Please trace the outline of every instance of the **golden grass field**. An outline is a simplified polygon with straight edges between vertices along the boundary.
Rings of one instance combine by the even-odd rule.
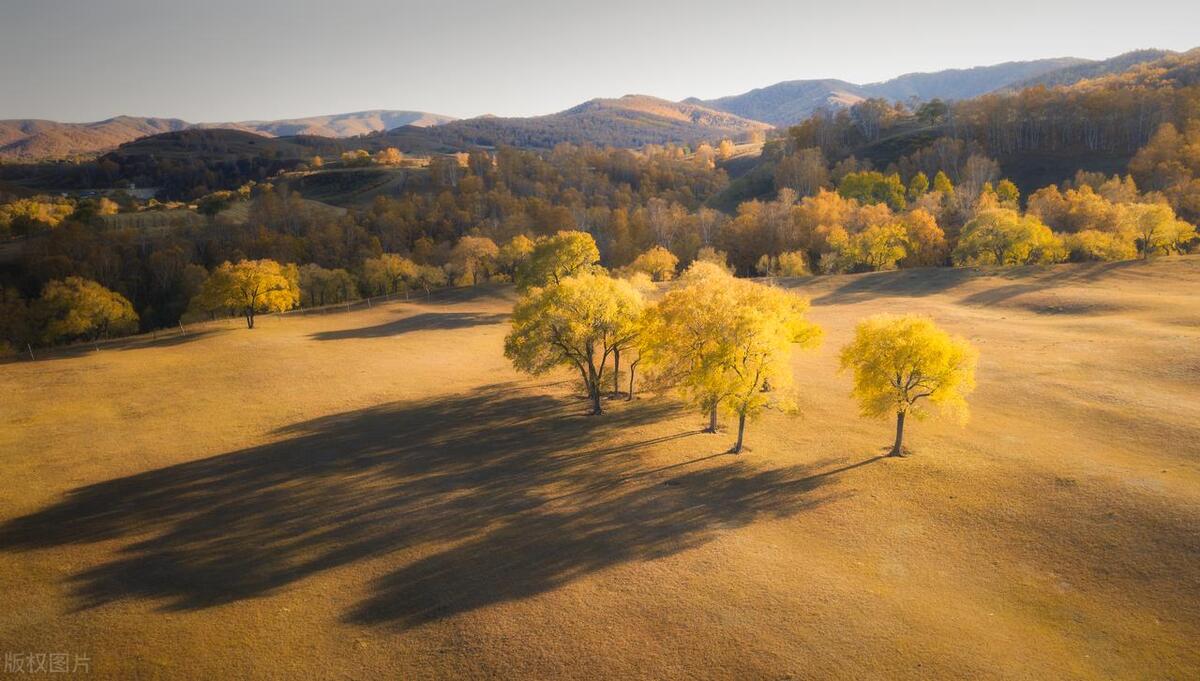
[[[769,415],[748,427],[748,453],[727,456],[732,434],[701,435],[704,420],[663,395],[609,403],[605,416],[588,417],[565,374],[533,379],[516,374],[501,356],[512,293],[488,288],[437,303],[395,303],[355,312],[262,317],[252,332],[235,322],[0,366],[4,416],[0,428],[0,651],[86,653],[94,678],[711,678],[1196,679],[1200,665],[1200,257],[1154,261],[984,273],[949,269],[814,278],[787,283],[813,297],[812,318],[827,330],[824,346],[794,358],[804,416]],[[894,424],[859,419],[835,357],[859,318],[882,311],[924,313],[977,345],[981,358],[969,425],[929,419],[908,428],[909,458],[883,459]]]

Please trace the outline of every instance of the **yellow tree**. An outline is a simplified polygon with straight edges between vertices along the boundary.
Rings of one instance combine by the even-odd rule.
[[[629,266],[630,270],[647,274],[655,281],[668,281],[674,278],[678,262],[678,258],[668,250],[660,246],[655,246],[637,257]]]
[[[138,318],[129,300],[93,281],[77,277],[68,277],[62,280],[53,280],[46,285],[37,306],[37,312],[45,321],[44,340],[50,344],[56,341],[82,338],[92,340],[112,334],[125,334],[137,331]]]
[[[514,277],[518,267],[528,259],[532,253],[535,245],[533,240],[523,234],[518,234],[499,249],[498,263],[504,274]]]
[[[610,356],[639,332],[643,299],[630,283],[601,273],[583,272],[543,287],[533,288],[519,300],[513,311],[511,331],[505,340],[505,355],[517,369],[538,375],[559,367],[572,367],[578,372],[592,404],[592,413],[602,414],[601,387]]]
[[[450,264],[454,271],[458,273],[460,286],[468,283],[473,286],[477,285],[481,277],[486,278],[490,274],[499,255],[499,249],[491,239],[486,237],[465,236],[459,239],[450,254]]]
[[[242,260],[235,264],[226,262],[211,273],[192,303],[193,308],[202,308],[206,311],[219,309],[236,310],[245,316],[248,328],[253,329],[256,314],[285,311],[298,305],[300,301],[299,272],[295,265],[282,265],[272,259],[257,260]]]
[[[792,346],[813,347],[820,341],[820,328],[804,319],[808,301],[784,290],[734,278],[716,264],[695,262],[681,280],[682,285],[667,293],[650,314],[643,346],[648,364],[687,400],[710,417],[709,432],[715,432],[717,411],[724,411],[738,417],[738,436],[731,452],[740,452],[744,442],[745,424],[771,405],[789,409],[792,377],[790,359]]]
[[[417,271],[417,265],[409,259],[394,253],[384,253],[375,258],[368,258],[363,261],[363,279],[371,293],[395,293],[408,281],[415,279]]]
[[[559,231],[555,236],[539,238],[529,256],[516,270],[515,283],[520,291],[559,282],[563,278],[592,269],[598,265],[600,259],[598,250],[594,240],[589,233],[577,231]]]
[[[928,415],[921,400],[926,400],[959,417],[964,423],[969,413],[965,397],[974,389],[977,352],[965,339],[951,335],[937,327],[931,320],[917,316],[876,315],[858,323],[853,341],[842,349],[840,357],[841,370],[852,370],[854,377],[853,396],[857,399],[863,416],[880,418],[896,414],[896,433],[890,456],[901,456],[905,421],[908,413],[919,419]]]
[[[1159,250],[1168,253],[1196,237],[1196,229],[1193,225],[1178,219],[1170,206],[1163,204],[1135,204],[1128,207],[1129,219],[1137,238],[1143,260]]]
[[[953,255],[954,264],[967,266],[1046,264],[1060,262],[1066,258],[1067,252],[1062,240],[1052,233],[1050,229],[1033,215],[1028,214],[1023,216],[1013,209],[1000,208],[982,211],[965,225]]]

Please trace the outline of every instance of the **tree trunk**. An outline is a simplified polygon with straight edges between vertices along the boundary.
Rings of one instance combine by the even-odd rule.
[[[254,313],[253,308],[248,308],[246,311],[246,318],[248,329],[254,329]]]
[[[730,453],[737,454],[741,452],[743,445],[746,416],[744,412],[739,413],[738,433],[736,442]]]
[[[589,388],[593,405],[593,415],[603,415],[601,397],[601,390],[598,384],[592,384]]]
[[[615,348],[614,353],[613,391],[613,398],[619,396],[620,377],[619,374],[620,350]]]
[[[631,401],[634,396],[634,389],[635,369],[638,361],[636,360],[630,364],[629,388],[626,400]]]
[[[716,433],[718,428],[717,415],[717,406],[715,405],[710,409],[709,420],[709,425],[704,431],[710,433]]]
[[[897,414],[896,432],[894,444],[889,456],[902,456],[902,445],[905,416],[905,412],[899,411]]]

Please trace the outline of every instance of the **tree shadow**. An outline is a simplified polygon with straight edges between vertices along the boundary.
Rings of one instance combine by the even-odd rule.
[[[508,315],[499,313],[461,312],[426,312],[420,313],[382,324],[366,327],[319,332],[311,335],[313,339],[322,341],[387,337],[422,330],[447,330],[502,323],[508,319]]]
[[[316,573],[395,553],[402,566],[376,583],[360,605],[344,615],[349,622],[412,625],[433,617],[546,591],[589,572],[630,560],[648,560],[699,545],[724,528],[741,526],[759,517],[794,513],[832,498],[812,494],[825,480],[807,467],[760,470],[744,459],[702,454],[658,468],[645,466],[641,450],[668,439],[685,440],[692,432],[639,441],[623,437],[628,429],[676,415],[678,406],[666,401],[645,402],[598,417],[579,416],[577,402],[504,383],[446,399],[387,405],[313,420],[279,431],[281,441],[78,488],[49,508],[0,524],[0,551],[16,552],[116,540],[120,545],[106,559],[70,576],[68,584],[80,610],[130,598],[154,599],[162,610],[193,610],[265,595]]]
[[[1018,280],[1017,283],[985,289],[966,296],[959,300],[959,304],[978,306],[990,306],[1004,303],[1023,295],[1047,290],[1063,285],[1094,283],[1116,273],[1132,273],[1130,269],[1136,269],[1141,261],[1130,260],[1111,262],[1061,265],[1051,269],[1032,267],[1017,267],[993,272],[995,276]],[[1035,307],[1030,310],[1036,312],[1042,311]],[[1141,276],[1154,276],[1150,272]]]
[[[943,293],[985,274],[976,269],[943,267],[939,268],[922,268],[854,275],[832,291],[816,297],[812,301],[813,306],[834,305],[861,302],[883,296],[917,297]],[[814,283],[821,278],[813,278]]]
[[[163,330],[153,335],[149,334],[90,342],[80,342],[65,346],[51,347],[35,347],[33,351],[37,362],[78,358],[97,352],[138,350],[152,348],[164,348],[184,345],[226,331],[220,328],[205,328],[207,329],[190,330],[185,333],[169,330]],[[22,349],[8,357],[0,360],[0,364],[11,362],[30,362],[26,349]]]

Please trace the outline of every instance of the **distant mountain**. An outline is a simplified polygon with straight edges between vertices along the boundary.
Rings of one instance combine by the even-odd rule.
[[[62,158],[101,153],[114,149],[120,145],[147,136],[189,129],[231,129],[271,136],[313,135],[338,138],[369,134],[404,126],[432,126],[455,120],[450,117],[415,111],[372,110],[360,112],[275,121],[256,121],[194,124],[178,119],[149,118],[121,116],[93,123],[60,123],[46,120],[26,119],[0,121],[0,158],[17,159]]]
[[[193,127],[235,129],[270,136],[312,135],[338,138],[369,134],[406,126],[426,127],[444,124],[456,120],[452,117],[416,111],[373,110],[350,113],[271,121],[249,121],[230,123],[212,123],[198,124]]]
[[[956,100],[967,99],[1008,87],[1012,84],[1064,69],[1089,64],[1087,60],[1067,57],[1018,62],[1011,62],[965,69],[952,69],[929,73],[910,73],[879,83],[868,84],[863,88],[873,96],[901,102],[912,98],[923,100],[936,98]]]
[[[31,119],[0,121],[0,158],[58,158],[97,153],[114,148],[123,143],[145,136],[181,130],[191,125],[179,119],[143,118],[119,116],[102,121],[77,124]]]
[[[1070,85],[1086,80],[1123,72],[1135,66],[1160,60],[1177,53],[1171,51],[1148,49],[1128,52],[1106,60],[1086,62],[1036,76],[1011,85],[1008,89],[1017,90],[1039,85],[1051,87]]]
[[[560,142],[634,148],[649,144],[715,142],[725,138],[742,139],[755,132],[769,130],[771,125],[689,102],[676,102],[644,95],[627,95],[616,99],[594,99],[556,114],[524,118],[505,118],[490,116],[459,120],[435,127],[420,129],[410,127],[400,128],[371,138],[372,143],[395,146],[406,152],[450,151],[482,146],[491,147],[503,145],[536,148],[551,148]]]
[[[929,73],[910,73],[886,81],[862,85],[831,79],[786,81],[738,95],[709,100],[688,99],[684,101],[705,106],[782,127],[798,123],[820,108],[848,106],[869,97],[879,97],[895,101],[940,99],[951,100],[967,99],[991,92],[1042,82],[1049,84],[1067,84],[1105,73],[1118,72],[1137,64],[1164,56],[1164,52],[1146,50],[1099,62],[1067,57],[1008,63],[964,69],[953,69]]]
[[[738,95],[703,101],[695,98],[683,100],[687,103],[705,106],[776,126],[784,126],[796,123],[808,117],[813,111],[826,106],[842,107],[849,106],[870,96],[862,86],[834,79],[786,81]]]

